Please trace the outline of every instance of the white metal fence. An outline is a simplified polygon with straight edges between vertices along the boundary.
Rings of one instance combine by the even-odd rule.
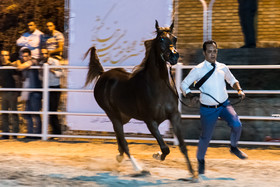
[[[92,116],[106,116],[106,113],[90,113],[58,112],[52,112],[48,111],[49,96],[48,91],[74,92],[92,92],[92,90],[86,89],[69,89],[65,88],[55,89],[48,88],[48,83],[49,69],[52,68],[75,69],[88,69],[84,66],[51,66],[51,67],[44,63],[43,70],[43,88],[34,89],[28,88],[0,88],[0,91],[41,91],[43,94],[43,98],[42,100],[43,104],[42,110],[37,112],[31,111],[7,111],[1,110],[0,113],[25,114],[38,114],[42,115],[42,134],[13,133],[0,133],[0,135],[31,136],[35,136],[40,137],[44,140],[46,140],[50,137],[77,138],[85,138],[89,139],[93,138],[104,139],[115,139],[115,136],[95,136],[73,135],[56,135],[48,133],[48,116],[53,114],[60,115]],[[230,69],[280,69],[280,65],[235,65],[233,66],[229,66]],[[179,91],[180,84],[182,80],[182,73],[183,69],[190,69],[195,66],[186,66],[179,63],[172,68],[175,68],[175,76],[176,86]],[[239,115],[240,119],[249,120],[261,120],[280,121],[280,116],[240,116]],[[280,94],[280,90],[244,90],[245,93],[256,94]],[[239,141],[239,144],[252,145],[273,145],[280,146],[280,142],[266,142],[244,141]],[[192,115],[182,114],[182,119],[199,119],[199,115]],[[154,138],[134,137],[127,137],[127,139],[132,140],[155,140]],[[231,141],[217,140],[212,140],[211,143],[224,144],[229,144]],[[176,137],[172,138],[164,138],[165,141],[177,142]],[[186,142],[193,143],[197,143],[199,140],[185,140]],[[0,69],[16,69],[13,67],[0,67]],[[36,69],[43,68],[38,66],[37,66],[32,67]],[[105,69],[110,69],[115,67],[105,67]],[[128,69],[132,69],[134,67],[123,67]],[[181,108],[180,101],[179,103],[179,111]],[[229,93],[233,93],[233,91],[228,91]]]

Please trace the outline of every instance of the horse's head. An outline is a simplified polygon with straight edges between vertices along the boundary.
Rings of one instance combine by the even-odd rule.
[[[174,20],[170,27],[159,27],[157,20],[155,25],[157,34],[156,40],[157,38],[161,52],[161,55],[164,61],[167,61],[172,65],[178,64],[177,63],[179,57],[179,54],[176,49],[176,45],[177,39],[172,33],[174,25]]]

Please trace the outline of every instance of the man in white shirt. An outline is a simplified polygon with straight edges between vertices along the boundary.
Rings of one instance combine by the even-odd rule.
[[[227,122],[231,130],[231,145],[230,152],[234,154],[241,159],[246,159],[248,156],[237,148],[237,143],[241,135],[242,125],[234,109],[228,100],[228,95],[227,93],[225,80],[233,88],[238,91],[238,95],[244,99],[245,95],[241,88],[239,83],[236,79],[232,74],[229,69],[225,64],[220,63],[216,61],[217,57],[217,51],[218,51],[216,42],[212,40],[204,42],[203,47],[203,55],[205,56],[205,60],[192,69],[185,79],[181,82],[181,88],[183,95],[192,98],[191,90],[189,88],[194,82],[199,85],[199,80],[201,80],[208,72],[212,70],[210,77],[206,78],[204,83],[199,87],[200,92],[200,113],[202,130],[198,146],[197,156],[198,162],[198,168],[199,174],[204,174],[205,166],[205,162],[204,158],[210,141],[211,140],[215,125],[219,117]]]
[[[34,21],[30,21],[28,24],[28,27],[29,31],[23,34],[16,42],[17,45],[23,48],[28,48],[30,51],[31,49],[31,54],[32,58],[37,59],[40,57],[40,48],[41,36],[44,34],[39,30],[38,30]]]

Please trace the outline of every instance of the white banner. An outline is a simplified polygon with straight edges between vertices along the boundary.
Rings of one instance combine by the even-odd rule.
[[[69,41],[69,65],[74,66],[88,66],[88,58],[83,60],[84,55],[91,46],[96,46],[102,66],[134,66],[140,64],[145,55],[144,41],[155,37],[155,20],[158,20],[160,26],[169,26],[171,23],[172,11],[172,0],[88,0],[70,0]],[[67,116],[67,123],[70,129],[77,130],[112,131],[112,125],[107,117],[85,116]],[[70,112],[84,112],[105,113],[95,101],[92,93],[88,93],[68,92],[67,110]],[[68,82],[69,88],[81,89],[84,86],[87,70],[70,69],[68,75]],[[149,133],[146,127],[143,123],[136,120],[131,120],[125,127],[126,132],[130,132]],[[159,127],[162,133],[168,130],[168,126],[166,122]],[[92,84],[87,88],[93,88]]]

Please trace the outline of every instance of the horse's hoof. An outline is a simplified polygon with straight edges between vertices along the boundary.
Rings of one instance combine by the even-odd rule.
[[[119,163],[122,162],[122,161],[124,157],[123,155],[117,155],[116,158]]]
[[[193,183],[197,183],[201,182],[201,180],[198,176],[194,176],[190,179],[192,179],[191,182]]]
[[[151,173],[147,170],[142,170],[141,173],[146,176],[147,175],[151,175]]]
[[[140,173],[132,174],[131,177],[142,177],[147,176],[152,174],[150,172],[146,170],[142,170]]]
[[[162,160],[161,157],[162,153],[160,152],[153,154],[153,158],[157,160]]]

